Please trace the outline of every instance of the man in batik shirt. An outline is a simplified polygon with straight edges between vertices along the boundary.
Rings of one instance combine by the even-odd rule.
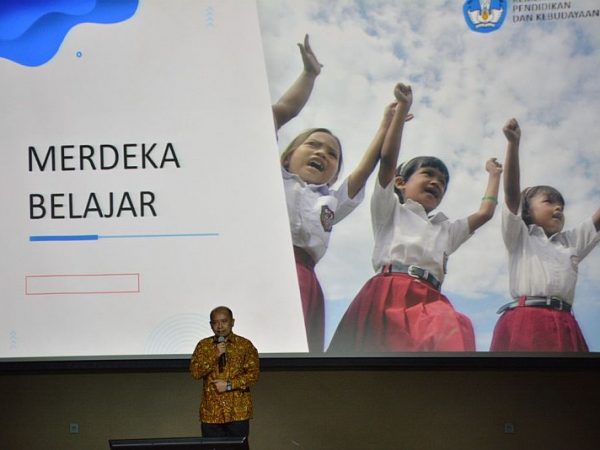
[[[234,334],[232,330],[235,321],[231,310],[223,305],[211,310],[210,325],[215,335],[202,340],[197,345],[191,359],[190,371],[194,379],[203,379],[203,394],[200,407],[200,416],[202,435],[206,437],[235,436],[249,436],[249,420],[252,416],[252,401],[249,387],[259,379],[259,360],[257,350],[249,340]]]

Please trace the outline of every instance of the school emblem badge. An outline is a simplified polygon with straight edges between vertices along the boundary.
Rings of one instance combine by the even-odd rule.
[[[331,232],[332,230],[333,223],[334,217],[334,213],[327,205],[323,205],[321,209],[320,219],[323,229],[327,232]]]
[[[501,27],[507,14],[507,0],[467,0],[463,7],[463,11],[466,22],[470,29],[477,32],[485,33],[494,31]]]

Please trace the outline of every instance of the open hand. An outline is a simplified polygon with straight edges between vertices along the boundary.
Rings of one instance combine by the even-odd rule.
[[[316,75],[319,75],[323,66],[324,65],[320,64],[310,46],[309,41],[309,36],[310,35],[306,34],[304,40],[304,44],[298,43],[298,46],[300,50],[304,66],[304,70],[309,73]]]

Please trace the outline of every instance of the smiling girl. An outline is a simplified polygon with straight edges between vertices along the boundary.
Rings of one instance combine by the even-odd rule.
[[[364,187],[379,159],[382,144],[396,104],[386,106],[382,121],[372,141],[359,163],[337,189],[332,188],[341,171],[343,156],[340,140],[327,128],[312,128],[304,131],[293,139],[281,155],[282,173],[300,292],[308,343],[309,352],[314,353],[324,352],[325,314],[324,296],[314,269],[319,260],[325,255],[333,227],[355,209],[364,198]],[[272,108],[276,130],[297,115],[306,103],[312,91],[315,80],[322,67],[313,53],[306,35],[304,43],[299,45],[304,66],[303,72]]]
[[[352,303],[339,324],[328,351],[344,355],[361,352],[475,351],[475,340],[472,324],[467,317],[455,311],[449,300],[439,291],[444,278],[447,258],[478,228],[491,219],[494,213],[502,167],[493,159],[487,160],[486,169],[489,174],[488,184],[479,210],[466,218],[451,223],[443,213],[430,214],[441,204],[449,182],[448,170],[442,161],[434,157],[417,157],[396,168],[404,121],[412,102],[412,91],[410,87],[399,83],[394,90],[398,105],[383,144],[378,177],[371,203],[372,220],[375,243],[373,255],[373,265],[377,274],[366,283]]]

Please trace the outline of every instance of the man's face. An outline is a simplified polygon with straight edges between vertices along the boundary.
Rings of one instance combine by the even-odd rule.
[[[234,320],[226,311],[222,311],[218,310],[212,314],[211,318],[210,323],[211,328],[217,337],[221,336],[228,337],[232,330],[234,324]]]

